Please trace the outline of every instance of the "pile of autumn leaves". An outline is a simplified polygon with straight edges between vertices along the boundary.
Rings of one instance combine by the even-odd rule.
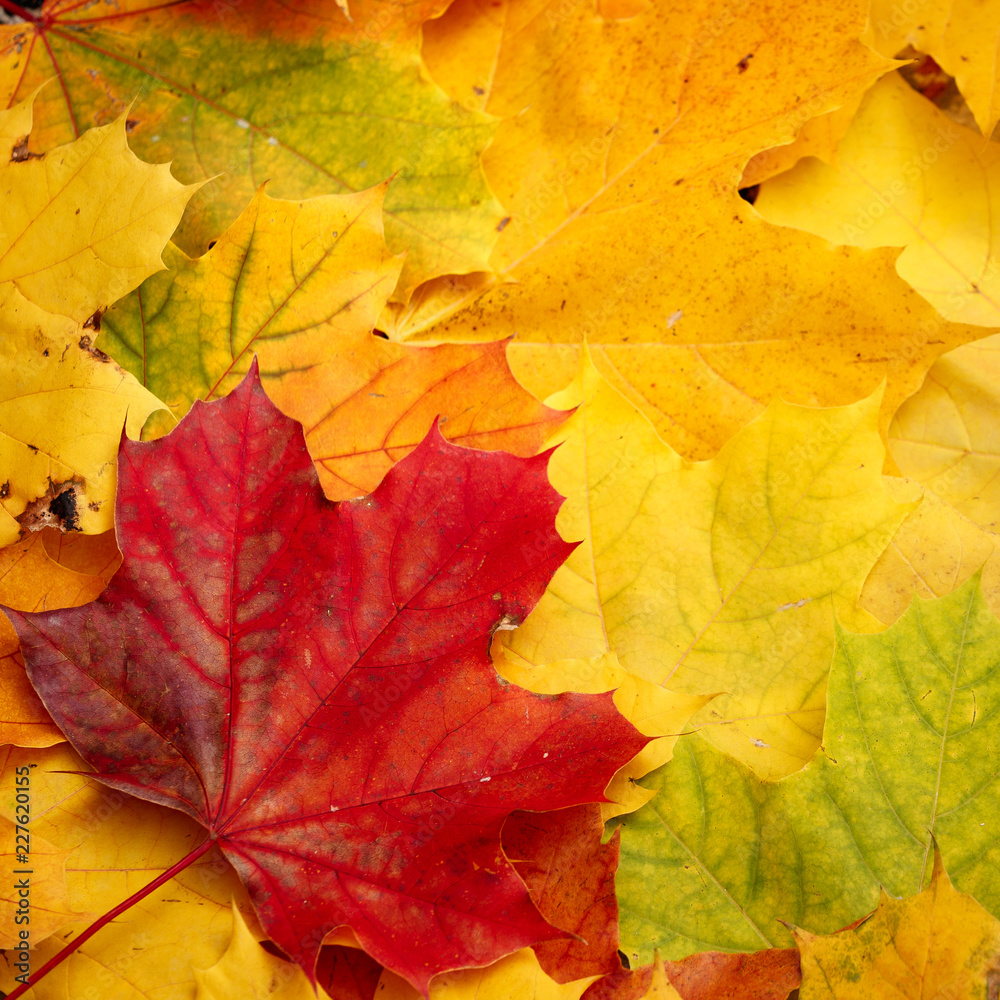
[[[785,997],[802,976],[801,996],[976,995],[1000,964],[1000,815],[998,510],[1000,364],[990,328],[1000,327],[1000,281],[992,236],[1000,225],[993,59],[985,26],[950,20],[946,3],[905,24],[897,5],[667,11],[651,0],[351,5],[351,22],[332,4],[176,5],[167,15],[141,3],[48,4],[49,21],[2,28],[0,140],[0,604],[27,611],[82,605],[97,598],[120,565],[113,533],[118,439],[165,435],[197,400],[226,396],[258,357],[261,381],[276,406],[299,422],[327,497],[361,497],[422,440],[435,419],[453,443],[529,456],[558,443],[547,471],[565,501],[556,525],[564,539],[580,541],[527,619],[496,631],[492,657],[503,678],[539,693],[615,691],[615,705],[652,742],[613,779],[604,804],[510,822],[502,844],[544,915],[587,942],[521,951],[486,969],[446,973],[431,984],[433,998],[699,996]],[[200,834],[188,818],[89,781],[27,682],[13,630],[0,629],[4,852],[13,851],[13,769],[33,762],[34,964],[188,852]],[[97,935],[36,989],[38,998],[312,996],[303,973],[255,942],[263,936],[235,873],[209,855]],[[332,998],[415,997],[411,985],[367,959],[342,932],[320,975]],[[958,123],[902,81],[889,58],[910,44],[955,75],[966,123]],[[687,955],[762,952],[746,963]],[[12,947],[14,924],[4,916],[0,944]],[[753,208],[737,191],[760,183]]]

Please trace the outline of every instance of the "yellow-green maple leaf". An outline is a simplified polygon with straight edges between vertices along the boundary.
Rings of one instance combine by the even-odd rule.
[[[312,408],[323,403],[314,369],[338,356],[337,344],[359,351],[399,276],[401,261],[389,254],[382,235],[382,205],[386,185],[356,194],[323,196],[300,202],[272,199],[261,188],[236,221],[204,256],[193,259],[171,243],[164,254],[169,268],[113,307],[102,327],[102,346],[169,406],[170,412],[152,423],[146,434],[158,435],[172,428],[196,400],[224,396],[241,381],[256,354],[269,395],[292,415],[304,419],[295,397],[306,397]]]
[[[850,616],[856,627],[875,627],[873,620],[852,611],[866,575],[908,509],[890,500],[881,481],[883,449],[877,432],[878,396],[847,407],[815,410],[777,403],[727,444],[713,461],[686,463],[661,440],[644,416],[603,379],[585,356],[578,384],[553,401],[560,406],[583,404],[552,441],[563,441],[550,462],[550,480],[567,498],[556,525],[566,539],[585,539],[556,573],[536,609],[505,641],[516,654],[536,665],[570,656],[584,658],[615,652],[626,670],[655,684],[687,694],[719,694],[696,718],[709,739],[769,778],[791,773],[811,758],[822,733],[826,678],[833,650],[834,612]]]
[[[969,896],[954,890],[937,852],[931,884],[917,895],[897,900],[883,892],[877,910],[859,926],[821,937],[797,928],[794,935],[801,955],[802,981],[799,993],[801,1000],[896,1000],[901,997],[942,998],[988,997],[994,990],[1000,968],[1000,923]]]
[[[918,893],[930,880],[935,840],[959,889],[971,894],[993,914],[1000,914],[998,843],[1000,802],[993,793],[1000,750],[1000,672],[996,655],[1000,626],[972,580],[944,598],[914,601],[897,623],[879,634],[859,635],[838,631],[837,650],[829,682],[829,709],[821,749],[803,771],[777,783],[763,782],[745,767],[714,750],[697,734],[678,741],[672,761],[642,782],[657,793],[645,807],[621,820],[621,859],[616,879],[622,927],[622,949],[649,961],[655,947],[673,959],[704,950],[747,951],[792,943],[780,920],[829,934],[873,910],[882,887],[894,896]]]
[[[352,6],[353,23],[323,0],[302,0],[292,9],[280,0],[207,6],[185,0],[164,7],[141,0],[98,0],[89,4],[49,3],[45,25],[0,25],[0,100],[22,96],[58,69],[60,88],[47,87],[39,113],[44,141],[51,144],[73,138],[86,123],[101,123],[129,108],[134,148],[146,158],[171,159],[178,177],[210,183],[186,215],[176,238],[186,252],[198,255],[231,224],[262,182],[270,180],[272,195],[294,198],[361,191],[395,177],[387,198],[387,232],[393,251],[408,251],[400,295],[432,275],[485,269],[502,211],[484,181],[478,157],[494,129],[489,117],[457,106],[426,78],[418,53],[420,22],[441,9],[440,0],[401,4],[394,0],[360,0]]]

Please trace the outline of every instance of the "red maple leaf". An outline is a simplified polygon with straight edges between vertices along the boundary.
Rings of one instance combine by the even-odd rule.
[[[57,723],[105,784],[188,813],[210,833],[184,864],[217,844],[246,883],[263,926],[274,942],[313,978],[322,937],[335,927],[348,925],[371,956],[427,993],[430,976],[447,969],[484,965],[522,946],[564,935],[543,919],[499,846],[503,820],[513,809],[550,810],[601,799],[611,775],[647,742],[614,708],[610,695],[537,696],[500,680],[487,654],[497,624],[523,619],[571,548],[553,528],[560,499],[547,483],[547,455],[526,459],[448,445],[435,428],[369,497],[334,504],[323,496],[299,426],[268,401],[254,368],[237,390],[219,402],[197,404],[171,435],[152,443],[121,442],[116,527],[124,566],[97,602],[80,608],[10,616],[17,626],[32,682]]]

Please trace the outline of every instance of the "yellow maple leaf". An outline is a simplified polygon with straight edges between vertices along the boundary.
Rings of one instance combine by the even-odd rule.
[[[19,947],[23,944],[34,946],[71,921],[96,917],[98,914],[78,913],[68,902],[64,871],[64,864],[69,851],[59,849],[43,838],[29,833],[27,826],[16,824],[16,810],[4,808],[0,818],[0,836],[4,845],[0,851],[0,860],[8,876],[0,895],[0,948],[14,953],[7,961],[29,961],[29,955]],[[22,766],[22,780],[30,777],[30,766]],[[27,849],[30,844],[30,855],[19,854],[18,846]],[[24,939],[19,936],[22,929],[26,931]]]
[[[994,988],[1000,976],[1000,922],[968,895],[955,891],[936,851],[931,884],[918,895],[896,900],[883,892],[877,910],[858,927],[822,937],[796,928],[794,934],[801,956],[802,982],[800,993],[801,1000],[891,1000],[904,997],[949,998],[986,997],[988,983]]]
[[[981,588],[985,600],[995,614],[1000,613],[1000,538],[970,521],[951,505],[913,481],[886,477],[887,490],[898,502],[909,503],[920,498],[920,505],[908,514],[873,567],[863,587],[859,605],[885,624],[894,623],[908,606],[915,594],[925,598],[944,596],[958,588],[976,572],[981,570]]]
[[[0,604],[17,610],[30,611],[82,605],[94,600],[104,588],[121,560],[112,531],[100,536],[79,536],[71,542],[52,527],[31,534],[23,541],[0,550]],[[0,616],[0,745],[12,743],[19,746],[44,747],[63,741],[63,735],[51,720],[27,679],[16,634],[6,617]]]
[[[948,353],[934,364],[920,390],[904,402],[894,417],[889,432],[889,447],[903,474],[919,481],[971,521],[990,532],[1000,535],[1000,429],[996,417],[1000,401],[1000,335],[995,335]]]
[[[644,1000],[681,1000],[681,996],[669,981],[661,958],[658,951],[654,951],[653,974],[649,989],[644,996]]]
[[[25,143],[32,126],[33,102],[38,93],[38,89],[28,97],[12,107],[0,110],[0,161],[8,161],[22,156],[26,153]]]
[[[970,107],[984,136],[991,136],[1000,114],[1000,98],[996,86],[998,69],[997,38],[1000,27],[1000,7],[980,0],[926,0],[903,2],[896,0],[871,0],[868,27],[862,38],[871,47],[885,56],[895,56],[910,46],[919,52],[927,53],[956,80],[958,88]]]
[[[459,970],[438,975],[432,980],[428,1000],[579,1000],[588,987],[600,977],[590,977],[561,984],[546,976],[530,947],[516,952],[485,968]],[[420,994],[402,978],[386,970],[380,978],[376,993],[379,1000],[420,1000]]]
[[[793,167],[803,157],[810,155],[829,163],[855,115],[863,95],[859,93],[843,106],[805,122],[792,142],[763,151],[752,157],[747,163],[740,183],[742,188],[756,185]]]
[[[886,480],[896,498],[910,500],[923,493],[921,505],[907,517],[874,568],[862,592],[861,605],[885,623],[893,622],[909,603],[914,592],[924,597],[941,596],[954,590],[980,568],[983,596],[995,613],[1000,613],[1000,488],[996,485],[1000,466],[1000,436],[995,418],[1000,401],[1000,336],[995,335],[961,347],[943,356],[931,367],[923,386],[899,408],[890,426],[889,444],[898,467],[913,480]]]
[[[1000,264],[993,235],[1000,226],[1000,149],[977,133],[955,123],[893,73],[879,81],[867,94],[829,165],[812,157],[763,184],[754,206],[764,218],[778,225],[798,227],[835,243],[863,247],[905,247],[895,263],[898,273],[948,320],[985,326],[1000,326]]]
[[[193,969],[197,989],[194,1000],[228,1000],[235,996],[243,1000],[329,1000],[328,994],[321,987],[314,991],[301,967],[272,955],[262,947],[250,931],[238,908],[232,907],[232,937],[224,955],[210,968],[205,970]]]
[[[509,356],[515,376],[542,399],[571,379],[585,337],[604,376],[645,413],[673,448],[688,458],[707,458],[775,397],[807,405],[842,405],[867,395],[886,377],[881,428],[940,352],[980,335],[974,327],[948,324],[894,273],[895,250],[832,249],[809,234],[768,224],[738,194],[743,168],[755,153],[793,140],[806,121],[854,101],[890,65],[860,44],[867,4],[793,4],[716,11],[707,3],[678,8],[652,1],[620,20],[607,8],[545,0],[522,5],[461,0],[425,28],[424,54],[432,74],[454,97],[504,118],[484,156],[485,173],[511,216],[489,261],[497,274],[427,283],[381,327],[399,339],[467,340],[518,334]],[[809,57],[811,38],[822,38],[824,59]]]
[[[24,301],[48,313],[62,315],[81,323],[98,310],[104,309],[163,266],[159,255],[180,219],[186,204],[201,184],[182,185],[171,177],[169,164],[144,164],[128,150],[124,115],[110,125],[89,130],[73,142],[41,154],[0,164],[0,188],[4,204],[0,234],[0,299],[5,311],[5,325],[20,319]],[[0,114],[0,128],[18,135],[30,120],[30,99]]]
[[[147,416],[163,405],[149,391],[92,346],[88,335],[80,332],[78,340],[56,339],[16,326],[0,335],[0,468],[5,479],[0,486],[0,547],[14,543],[24,531],[55,523],[68,530],[99,533],[111,530],[116,479],[116,453],[123,426],[130,437],[138,437]]]
[[[159,255],[196,185],[186,187],[171,179],[168,166],[141,163],[127,148],[124,118],[114,124],[91,130],[72,143],[39,155],[12,158],[0,166],[0,190],[3,198],[0,231],[0,464],[5,480],[0,486],[0,547],[15,542],[22,530],[44,525],[51,514],[66,528],[94,534],[112,527],[116,448],[123,428],[134,438],[160,401],[93,347],[91,334],[81,326],[162,266]],[[21,105],[0,114],[0,125],[10,146],[30,122],[30,106]]]
[[[31,836],[46,840],[64,853],[68,905],[78,911],[103,914],[178,861],[199,837],[198,827],[184,815],[112,790],[87,776],[87,765],[65,744],[45,749],[3,748],[0,752],[0,782],[5,789],[13,787],[16,768],[36,764],[31,773]],[[220,855],[207,855],[156,892],[131,908],[82,946],[37,987],[36,994],[46,1000],[147,1000],[148,996],[191,997],[195,988],[193,968],[209,968],[221,958],[232,937],[232,901],[253,922],[252,908],[237,876]],[[32,948],[31,967],[35,971],[66,944],[63,934],[40,941]],[[17,971],[8,966],[0,970],[0,990],[11,991]],[[68,938],[84,929],[90,921],[69,923],[64,933]]]
[[[778,403],[728,443],[713,461],[686,463],[659,438],[647,419],[601,377],[586,356],[577,384],[553,401],[562,406],[584,403],[554,439],[564,442],[550,460],[550,480],[567,499],[556,524],[565,538],[584,541],[556,573],[536,609],[516,631],[504,633],[506,645],[529,663],[540,665],[567,656],[586,658],[614,651],[628,672],[685,694],[721,694],[695,717],[707,739],[770,779],[795,771],[813,756],[822,735],[826,677],[833,651],[834,611],[858,631],[879,627],[872,618],[853,609],[865,576],[908,510],[886,494],[880,472],[884,452],[877,432],[878,396],[847,407],[815,410]]]

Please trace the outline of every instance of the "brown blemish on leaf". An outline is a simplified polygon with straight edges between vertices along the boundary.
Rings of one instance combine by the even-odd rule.
[[[101,328],[101,320],[107,308],[99,308],[84,321],[83,326],[84,329],[92,329],[96,332],[99,332]],[[85,338],[89,341],[90,338]]]
[[[26,136],[18,140],[11,150],[10,162],[23,162],[30,159],[38,159],[42,158],[42,154],[30,152],[27,145],[28,137]]]
[[[517,629],[521,623],[520,619],[515,616],[508,614],[504,614],[500,620],[496,624],[492,626],[490,633],[491,636],[499,631],[512,631]]]
[[[91,338],[86,335],[82,335],[79,342],[79,347],[91,355],[96,360],[103,363],[111,363],[112,359],[105,353],[99,349],[93,346]],[[100,330],[100,322],[99,313],[95,313],[90,319],[97,317],[96,321],[96,329]]]
[[[10,481],[9,479],[0,486],[0,500],[6,499],[10,496],[11,490],[10,485]]]
[[[79,531],[79,514],[78,510],[83,488],[83,480],[76,479],[57,483],[49,482],[49,487],[45,494],[32,501],[16,519],[21,527],[22,537],[29,532],[39,530],[46,527],[54,527],[64,531]]]

